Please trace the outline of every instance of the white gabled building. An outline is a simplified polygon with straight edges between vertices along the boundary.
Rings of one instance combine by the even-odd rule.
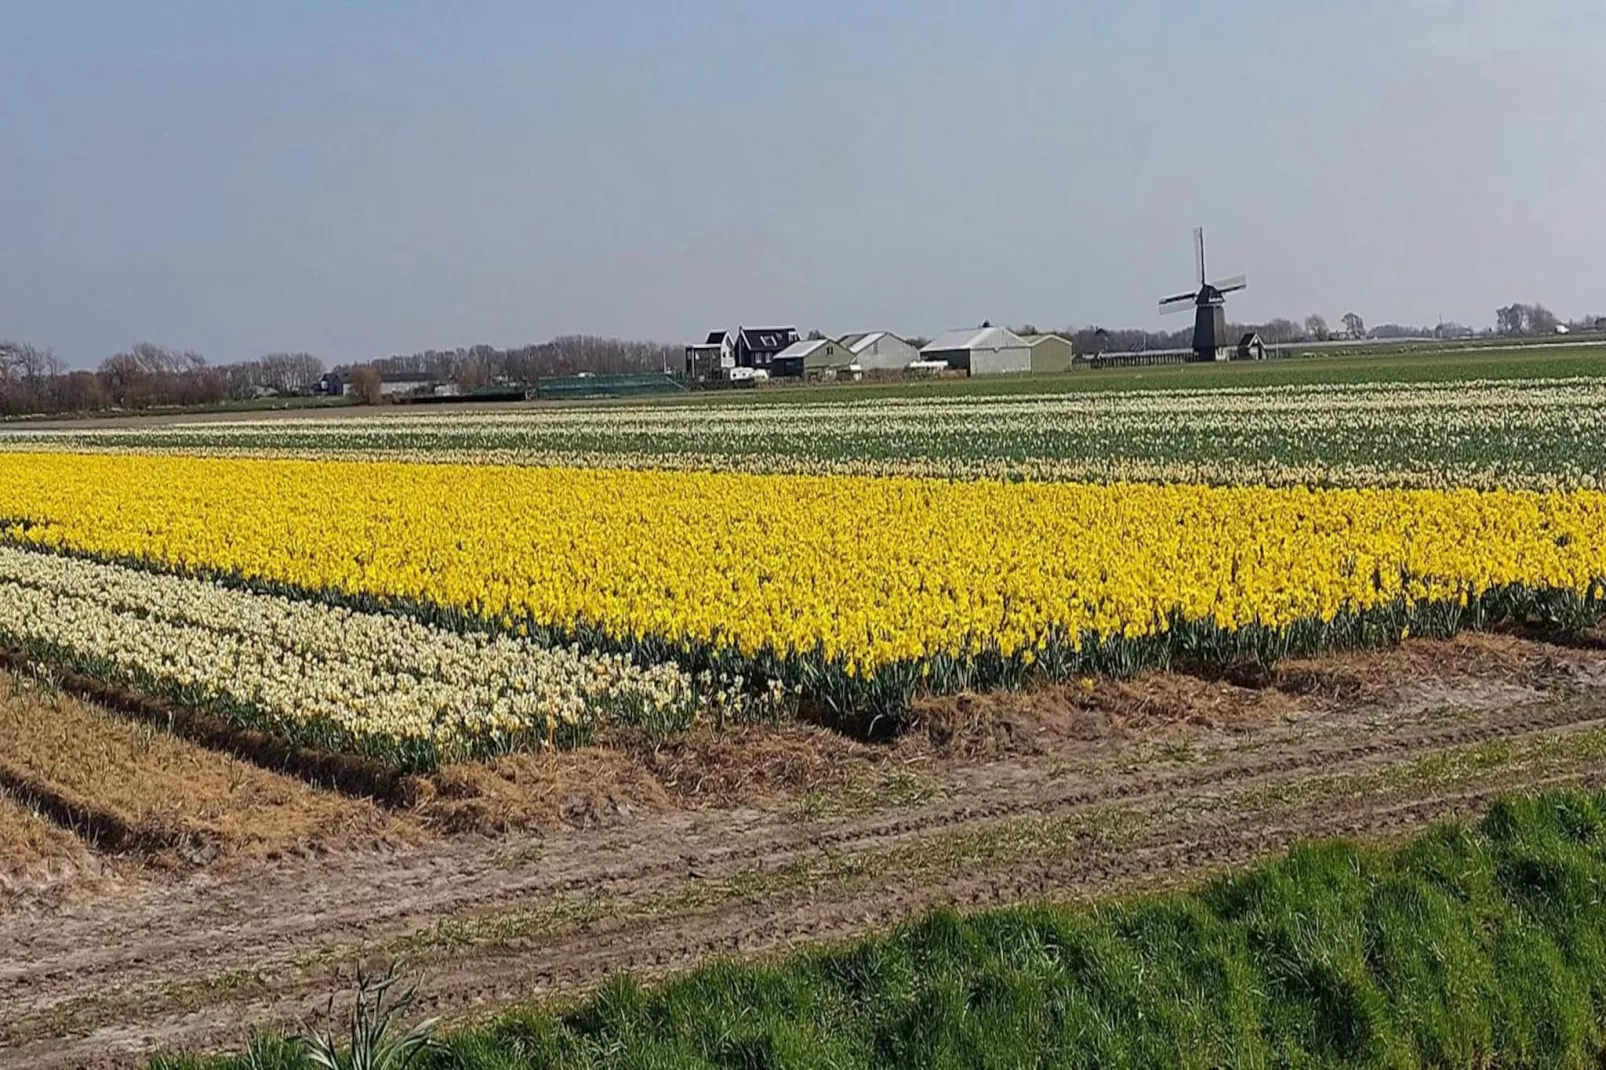
[[[919,351],[922,360],[945,360],[950,367],[965,371],[970,375],[1014,373],[1028,373],[1032,370],[1031,347],[1023,338],[1004,328],[985,326],[943,333]]]
[[[845,335],[840,341],[853,355],[857,364],[864,370],[888,370],[901,371],[920,358],[920,353],[913,345],[891,332],[876,331]]]
[[[854,364],[853,355],[843,344],[829,339],[822,338],[797,341],[775,355],[771,362],[771,372],[778,377],[806,377],[846,370]]]

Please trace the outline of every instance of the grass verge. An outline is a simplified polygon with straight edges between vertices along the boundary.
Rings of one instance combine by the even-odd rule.
[[[654,988],[617,977],[580,1004],[532,1007],[451,1036],[419,1066],[473,1070],[549,1067],[1145,1066],[1585,1067],[1598,1065],[1606,1037],[1606,795],[1571,792],[1499,803],[1481,823],[1441,825],[1399,850],[1381,851],[1337,843],[1298,847],[1287,856],[1192,892],[1137,898],[1098,908],[1017,907],[965,918],[945,910],[883,936],[758,964],[715,963]],[[248,1058],[155,1060],[153,1070],[299,1069],[310,1065],[294,1047],[262,1042]]]

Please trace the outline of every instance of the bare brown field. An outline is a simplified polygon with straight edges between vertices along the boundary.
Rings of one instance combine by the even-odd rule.
[[[657,747],[628,734],[556,759],[526,756],[442,771],[405,810],[318,790],[67,698],[64,715],[16,682],[0,690],[7,741],[33,736],[4,766],[133,825],[202,833],[219,846],[213,857],[135,843],[121,857],[138,872],[112,894],[82,897],[68,910],[27,899],[0,916],[0,1060],[7,1068],[135,1066],[153,1048],[237,1046],[244,1021],[293,1024],[310,1016],[359,963],[399,959],[419,979],[426,1009],[462,1020],[532,996],[581,992],[618,969],[654,976],[718,955],[767,956],[803,943],[844,939],[943,905],[977,907],[1043,899],[1076,900],[1163,888],[1246,863],[1302,839],[1339,835],[1379,841],[1409,835],[1431,820],[1478,811],[1498,794],[1606,780],[1606,651],[1486,635],[1306,661],[1218,680],[1172,673],[1015,694],[974,695],[922,702],[915,729],[894,744],[863,744],[805,724],[697,733]]]
[[[89,856],[82,841],[8,793],[0,790],[0,912],[26,897],[33,898],[39,889],[63,882],[71,875],[81,875]]]
[[[0,678],[0,730],[8,744],[0,756],[0,782],[110,854],[137,853],[152,863],[193,865],[233,856],[276,858],[407,836],[408,830],[370,801],[350,798],[196,745],[151,725],[114,714],[49,686],[9,674]]]

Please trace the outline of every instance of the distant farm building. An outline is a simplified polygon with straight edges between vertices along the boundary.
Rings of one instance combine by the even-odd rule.
[[[953,368],[974,376],[981,375],[1030,372],[1032,368],[1031,347],[1025,340],[1005,328],[986,326],[975,328],[946,332],[920,350],[923,361],[942,360]]]
[[[798,340],[773,357],[770,362],[770,373],[777,377],[833,377],[853,364],[853,355],[843,344],[827,339]]]
[[[920,358],[920,352],[912,345],[897,335],[884,331],[847,334],[839,342],[852,353],[855,362],[864,370],[902,371]]]
[[[715,331],[708,334],[704,343],[685,347],[685,374],[689,379],[721,379],[752,378],[752,371],[772,372],[773,361],[779,354],[798,341],[800,336],[795,328],[738,328],[735,332]]]
[[[739,328],[735,335],[734,348],[737,367],[769,370],[776,356],[801,339],[796,328],[785,327],[781,328]]]
[[[1250,332],[1242,335],[1237,347],[1236,356],[1238,360],[1265,360],[1267,356],[1266,346],[1258,333]]]
[[[730,331],[715,331],[708,334],[705,343],[687,346],[685,350],[685,373],[688,378],[694,379],[723,377],[736,366],[735,336]]]
[[[1072,365],[1074,351],[1071,341],[1061,336],[1052,334],[1026,335],[1025,340],[1030,347],[1030,370],[1034,373],[1057,373],[1069,371]]]
[[[399,397],[413,395],[433,395],[438,383],[435,377],[425,372],[381,372],[380,397]],[[348,379],[342,383],[343,393],[349,395],[356,393],[355,385]]]

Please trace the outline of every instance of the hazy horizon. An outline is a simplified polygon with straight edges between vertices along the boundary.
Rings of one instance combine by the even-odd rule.
[[[217,363],[304,349],[332,363],[476,343],[517,345],[575,332],[680,343],[712,329],[774,321],[835,333],[878,328],[925,335],[976,321],[1176,329],[1155,303],[1191,283],[1191,227],[1206,226],[1212,277],[1247,272],[1251,287],[1228,302],[1234,321],[1358,312],[1369,322],[1492,324],[1497,305],[1539,300],[1564,317],[1606,313],[1598,254],[1606,245],[1606,140],[1600,133],[1606,69],[1591,52],[1606,36],[1606,6],[1569,0],[1513,5],[1484,0],[1369,0],[1336,6],[1245,0],[1219,12],[1174,0],[1143,0],[1087,11],[1052,2],[597,3],[275,2],[64,0],[12,8],[0,52],[10,78],[0,122],[0,336],[51,347],[78,368],[140,340],[199,351]]]

